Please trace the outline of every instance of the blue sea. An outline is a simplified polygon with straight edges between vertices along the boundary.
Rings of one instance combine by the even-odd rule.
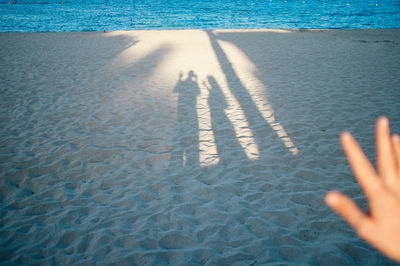
[[[0,1],[0,32],[36,32],[95,31],[130,30],[159,29],[195,29],[252,28],[274,28],[291,29],[296,28],[359,29],[382,28],[400,28],[400,0],[301,0],[156,0],[96,0],[92,1],[74,0],[10,0],[8,1]]]

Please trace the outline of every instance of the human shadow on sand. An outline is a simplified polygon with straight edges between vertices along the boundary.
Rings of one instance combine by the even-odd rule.
[[[208,97],[207,102],[210,113],[210,122],[211,128],[207,130],[208,138],[200,140],[199,131],[199,115],[197,97],[200,93],[199,83],[197,74],[190,70],[185,79],[182,73],[180,73],[178,81],[173,91],[178,94],[176,120],[172,138],[172,148],[169,166],[171,170],[185,168],[186,170],[200,168],[200,152],[207,152],[199,150],[199,146],[201,141],[209,148],[216,151],[216,154],[211,152],[204,156],[213,157],[218,160],[218,164],[224,165],[233,161],[239,161],[243,162],[248,159],[245,155],[244,149],[240,144],[234,128],[225,111],[228,106],[223,91],[214,76],[209,75],[206,81],[202,81],[203,86],[208,90]],[[214,138],[209,138],[211,134]]]
[[[242,109],[255,140],[255,144],[259,147],[259,158],[267,157],[267,153],[278,151],[282,154],[286,153],[287,149],[284,144],[280,136],[277,136],[277,132],[272,129],[273,125],[268,123],[252,98],[250,93],[236,73],[227,55],[218,42],[219,38],[211,31],[206,31],[207,34],[210,40],[211,45],[215,53],[226,78],[228,85],[233,95],[238,101]],[[274,124],[280,124],[275,122]]]
[[[224,95],[221,88],[214,77],[210,75],[206,78],[208,79],[209,87],[208,88],[206,83],[205,85],[209,91],[208,106],[209,104],[211,123],[212,129],[214,136],[216,148],[218,152],[219,159],[220,159],[219,163],[229,162],[233,160],[245,161],[247,158],[245,155],[244,151],[239,142],[232,124],[225,112],[225,110],[228,106]]]
[[[182,79],[184,74],[180,73],[178,81],[173,91],[173,92],[178,94],[177,113],[175,126],[172,141],[174,148],[171,155],[171,164],[175,166],[179,166],[183,167],[197,165],[199,164],[199,151],[198,146],[199,138],[198,117],[196,108],[197,98],[200,92],[198,85],[197,76],[192,70],[188,74],[186,79]]]

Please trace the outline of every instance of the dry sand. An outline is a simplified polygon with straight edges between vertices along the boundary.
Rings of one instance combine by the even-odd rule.
[[[339,145],[338,134],[347,129],[358,138],[370,157],[374,158],[373,131],[375,119],[380,115],[389,116],[394,131],[400,132],[400,30],[245,30],[189,31],[142,31],[99,33],[0,33],[0,201],[0,263],[12,265],[20,263],[40,264],[213,265],[305,264],[322,265],[383,265],[391,263],[358,238],[351,229],[324,205],[323,197],[328,190],[337,189],[350,195],[365,207],[362,194],[354,180]]]

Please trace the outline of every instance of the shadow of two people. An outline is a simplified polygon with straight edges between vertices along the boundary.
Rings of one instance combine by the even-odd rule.
[[[181,72],[178,81],[173,92],[178,94],[177,112],[176,121],[173,138],[173,147],[171,161],[173,165],[186,166],[198,166],[200,162],[199,159],[199,142],[202,141],[209,147],[213,145],[218,154],[212,155],[220,157],[218,162],[229,161],[233,158],[242,160],[246,159],[244,152],[236,136],[235,131],[231,122],[224,111],[228,106],[223,92],[214,76],[208,75],[207,80],[202,82],[203,86],[208,90],[208,96],[207,100],[210,116],[210,120],[211,128],[209,133],[213,135],[213,141],[209,138],[202,140],[199,139],[199,108],[197,100],[201,90],[199,86],[198,75],[192,70],[188,72],[186,79]]]

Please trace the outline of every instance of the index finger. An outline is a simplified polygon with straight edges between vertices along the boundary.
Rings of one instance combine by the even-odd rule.
[[[348,132],[344,132],[341,136],[341,143],[350,165],[355,176],[358,182],[369,200],[373,196],[374,192],[381,187],[381,183],[375,170],[370,162],[363,152],[361,148],[355,139]]]

